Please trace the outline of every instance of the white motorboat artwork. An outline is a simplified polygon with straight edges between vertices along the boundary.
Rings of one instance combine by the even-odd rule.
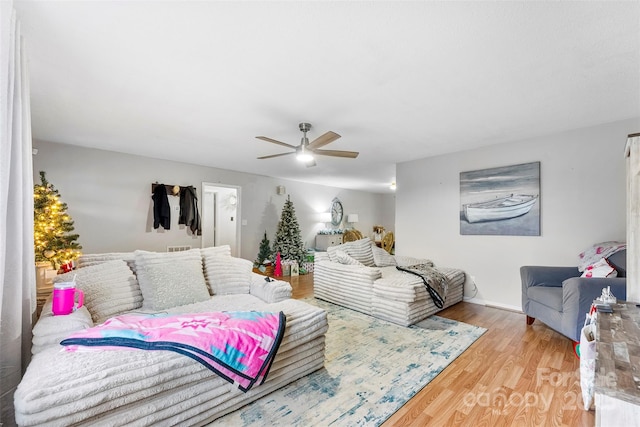
[[[531,209],[538,199],[538,195],[516,194],[512,194],[503,197],[481,202],[465,204],[463,207],[464,214],[467,222],[472,223],[503,220],[518,217],[527,214]]]

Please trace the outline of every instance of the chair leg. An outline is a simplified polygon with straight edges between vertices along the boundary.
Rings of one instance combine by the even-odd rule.
[[[536,319],[527,315],[526,316],[526,324],[528,325],[532,325],[535,320]]]

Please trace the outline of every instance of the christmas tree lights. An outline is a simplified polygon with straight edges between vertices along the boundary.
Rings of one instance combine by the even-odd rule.
[[[68,234],[74,230],[74,222],[67,213],[67,204],[61,201],[59,193],[46,179],[45,172],[40,171],[41,183],[34,186],[34,246],[36,262],[43,261],[50,261],[56,269],[78,258],[82,247],[75,241],[79,238],[78,234]]]

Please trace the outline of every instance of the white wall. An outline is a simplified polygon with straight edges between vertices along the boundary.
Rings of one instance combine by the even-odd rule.
[[[519,268],[523,265],[577,265],[577,255],[588,246],[601,241],[626,239],[626,181],[624,151],[627,134],[640,131],[640,118],[537,138],[397,164],[396,219],[396,254],[430,257],[437,265],[459,267],[474,277],[479,289],[474,301],[515,309],[521,308],[521,287]],[[460,235],[459,224],[460,196],[459,180],[461,172],[529,162],[541,161],[541,237],[511,236],[480,236]],[[466,137],[472,137],[473,133],[463,133]],[[466,295],[471,297],[468,285]]]
[[[197,187],[200,201],[202,182],[241,186],[240,220],[247,220],[247,225],[241,228],[241,257],[251,260],[255,258],[265,229],[269,239],[273,241],[282,208],[289,194],[293,203],[306,247],[314,247],[316,233],[326,225],[318,223],[318,212],[328,212],[333,197],[339,197],[347,213],[359,213],[358,228],[368,234],[374,224],[393,220],[393,198],[379,194],[297,182],[225,170],[50,142],[33,141],[39,153],[34,156],[34,180],[39,183],[39,171],[46,171],[48,180],[60,191],[62,200],[68,204],[68,212],[75,222],[74,226],[84,253],[140,250],[165,251],[167,245],[184,245],[201,246],[201,239],[177,223],[177,211],[173,210],[171,230],[153,229],[151,184],[157,181],[165,184]],[[277,185],[284,185],[287,191],[286,195],[276,195]],[[169,196],[170,204],[175,207],[179,198]],[[392,221],[384,226],[392,227]]]

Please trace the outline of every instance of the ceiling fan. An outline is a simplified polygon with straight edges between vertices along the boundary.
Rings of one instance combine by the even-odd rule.
[[[299,123],[299,129],[304,133],[301,142],[298,146],[292,145],[263,136],[257,136],[256,138],[293,149],[294,151],[272,155],[258,157],[258,159],[266,159],[288,155],[295,154],[298,160],[305,163],[308,168],[316,165],[314,155],[320,155],[336,157],[351,158],[356,158],[359,153],[352,151],[330,150],[322,150],[320,148],[342,137],[335,132],[329,131],[309,143],[306,133],[313,127],[308,123]]]

